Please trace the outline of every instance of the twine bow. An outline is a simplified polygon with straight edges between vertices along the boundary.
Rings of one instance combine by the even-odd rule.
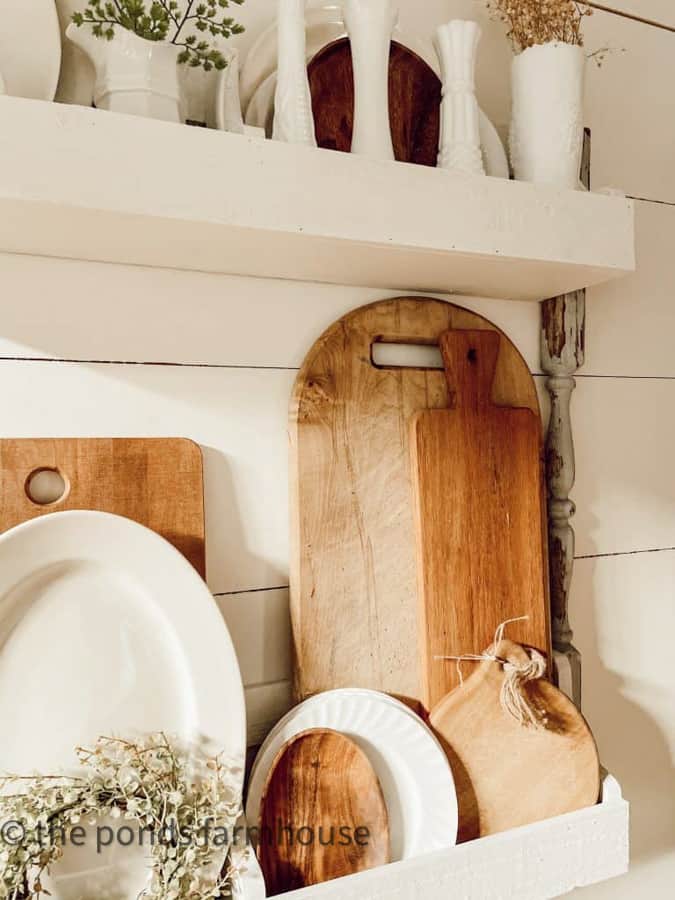
[[[503,640],[507,625],[518,622],[530,620],[528,615],[507,620],[499,625],[495,633],[493,644],[481,655],[468,654],[459,656],[436,656],[434,660],[456,660],[460,685],[464,683],[461,663],[465,661],[481,662],[486,661],[499,663],[503,669],[505,676],[500,693],[501,708],[523,727],[545,727],[547,723],[547,715],[545,709],[534,706],[525,687],[527,683],[542,678],[546,671],[546,661],[542,654],[532,648],[524,648],[528,656],[527,662],[515,663],[497,656],[496,649]]]

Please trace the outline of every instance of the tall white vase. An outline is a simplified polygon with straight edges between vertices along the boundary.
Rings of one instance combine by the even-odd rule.
[[[311,146],[317,146],[316,140],[310,88],[307,75],[306,50],[305,0],[279,0],[278,9],[278,65],[273,138],[280,141]]]
[[[579,190],[581,160],[583,144],[583,111],[585,56],[582,47],[557,42],[530,47],[514,59],[512,71],[513,106],[510,139],[511,160],[516,179]]]
[[[351,43],[353,61],[355,102],[352,153],[382,159],[395,159],[389,113],[389,63],[392,32],[398,20],[398,4],[392,0],[343,0],[344,19]]]
[[[441,135],[438,165],[442,168],[475,175],[485,175],[480,139],[479,108],[475,93],[475,69],[477,49],[482,33],[479,25],[475,21],[454,20],[437,28],[436,45],[441,64],[443,87],[443,99],[441,109]]]

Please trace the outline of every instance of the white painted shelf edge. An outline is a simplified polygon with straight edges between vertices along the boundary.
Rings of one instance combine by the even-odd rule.
[[[291,900],[403,900],[522,900],[547,900],[626,873],[629,865],[629,807],[615,778],[608,776],[604,780],[602,802],[597,806],[434,853],[284,895]]]
[[[633,201],[619,197],[560,190],[493,178],[471,177],[430,168],[377,160],[76,107],[2,96],[0,100],[0,251],[242,275],[419,291],[428,290],[536,301],[595,284],[635,270]]]

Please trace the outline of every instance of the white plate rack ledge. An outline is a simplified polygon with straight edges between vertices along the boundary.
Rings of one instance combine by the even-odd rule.
[[[242,275],[406,290],[451,292],[509,299],[539,300],[606,281],[635,269],[633,204],[623,197],[560,190],[494,178],[477,178],[419,166],[359,157],[77,107],[4,96],[0,98],[0,251]]]
[[[399,900],[546,900],[567,894],[576,889],[611,879],[627,872],[629,859],[629,810],[618,783],[611,775],[604,779],[602,803],[590,808],[418,857],[283,895],[291,900]]]

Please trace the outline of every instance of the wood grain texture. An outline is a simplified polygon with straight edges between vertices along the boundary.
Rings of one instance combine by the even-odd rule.
[[[379,781],[365,753],[350,739],[334,731],[315,729],[296,736],[282,748],[273,765],[261,799],[261,828],[258,852],[269,896],[321,883],[390,863],[388,814]]]
[[[392,42],[389,69],[389,91],[390,123],[396,160],[434,167],[437,163],[440,129],[441,81],[427,63],[410,49],[396,42]],[[309,64],[308,70],[317,140],[319,147],[346,152],[351,152],[354,115],[354,80],[351,46],[347,37],[330,44],[318,53]]]
[[[47,513],[69,510],[90,509],[125,516],[159,533],[179,550],[204,578],[205,574],[205,542],[202,455],[198,445],[187,439],[121,439],[0,439],[0,532]],[[56,469],[66,481],[67,491],[60,501],[43,506],[35,504],[25,491],[30,474],[39,469]]]
[[[463,842],[569,813],[597,803],[600,791],[600,767],[597,748],[589,727],[571,700],[545,679],[529,682],[525,687],[531,704],[547,712],[547,727],[525,728],[503,709],[500,702],[500,691],[505,678],[502,663],[487,660],[465,683],[442,700],[431,712],[430,721],[444,745],[453,770],[458,797],[460,825],[459,840]],[[509,641],[502,641],[495,650],[496,657],[518,664],[528,658],[523,648]]]
[[[399,298],[368,305],[345,316],[328,329],[310,351],[296,379],[290,410],[291,471],[291,610],[295,655],[295,689],[298,699],[331,688],[359,686],[387,692],[418,702],[423,694],[417,642],[417,591],[409,441],[410,419],[418,410],[449,407],[450,397],[443,371],[405,368],[376,368],[370,360],[374,341],[436,344],[447,329],[498,330],[478,314],[443,301],[427,298]],[[492,394],[496,404],[526,407],[539,414],[535,383],[516,347],[503,335]]]
[[[542,514],[544,501],[540,419],[531,409],[496,406],[492,400],[492,387],[501,341],[497,332],[457,330],[443,334],[440,344],[452,399],[451,409],[422,411],[413,416],[411,440],[412,478],[418,552],[419,626],[424,703],[429,710],[460,683],[456,663],[438,656],[478,655],[490,643],[501,622],[526,615],[529,620],[512,625],[514,637],[550,656],[550,635],[547,582],[546,535]]]

